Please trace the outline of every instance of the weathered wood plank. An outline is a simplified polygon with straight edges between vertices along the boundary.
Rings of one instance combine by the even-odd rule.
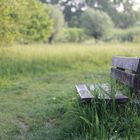
[[[140,90],[140,75],[136,75],[135,86],[136,84],[136,89]]]
[[[109,84],[105,83],[104,83],[100,85],[101,89],[103,89],[105,92],[110,93],[111,93],[111,86]]]
[[[82,101],[92,101],[90,100],[94,97],[93,96],[88,89],[86,85],[82,84],[78,84],[80,85],[76,85],[76,89],[78,93],[79,94]]]
[[[110,92],[110,86],[109,88],[108,84],[104,83],[102,84],[93,84],[89,86],[90,92],[91,90],[94,94],[93,95],[94,98],[97,98],[103,100],[103,99],[107,100],[111,100],[110,96],[107,94],[110,94],[111,90]],[[102,89],[105,88],[105,90]]]
[[[116,102],[124,104],[125,103],[129,100],[129,98],[121,93],[120,91],[117,91],[115,95],[115,100]]]
[[[111,92],[111,88],[110,84],[106,83],[101,83],[103,84],[93,84],[89,85],[89,87],[91,91],[95,91],[97,89],[104,89],[104,91],[109,92]]]
[[[115,68],[111,68],[111,74],[112,78],[113,78],[119,81],[124,84],[129,86],[133,88],[135,88],[136,82],[135,84],[136,80],[136,74],[127,73],[127,72],[119,70]]]
[[[119,91],[116,91],[115,97],[115,101],[119,103],[126,103],[127,102],[129,98],[127,96],[123,95],[124,94]],[[108,84],[101,84],[101,88],[106,92],[108,93],[108,96],[109,94],[111,99],[112,99],[111,96],[112,96],[111,93],[112,95],[111,86]]]
[[[121,93],[120,91],[117,91],[115,95],[113,96],[115,97],[112,96],[111,87],[109,84],[105,83],[101,84],[96,85],[98,84],[93,84],[89,86],[91,91],[95,91],[97,88],[98,92],[98,99],[100,100],[113,101],[113,97],[115,101],[116,102],[120,104],[126,103],[127,102],[129,98]],[[99,89],[101,90],[98,90]],[[103,91],[105,92],[102,92]]]
[[[125,69],[136,72],[136,73],[140,74],[140,58],[136,58],[124,57],[116,57],[118,56],[112,58],[112,66]]]

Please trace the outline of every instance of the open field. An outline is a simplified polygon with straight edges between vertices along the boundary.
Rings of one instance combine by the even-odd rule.
[[[101,43],[97,44],[59,44],[50,46],[46,45],[41,45],[21,46],[0,48],[0,139],[3,140],[74,140],[95,140],[100,139],[104,140],[108,139],[113,140],[120,139],[130,139],[139,140],[140,128],[139,130],[140,122],[139,103],[135,104],[133,101],[134,96],[126,106],[118,106],[116,111],[116,105],[108,108],[105,103],[98,106],[94,103],[88,106],[81,107],[81,105],[78,100],[75,89],[75,84],[80,83],[93,83],[108,82],[110,79],[109,73],[111,64],[111,59],[113,55],[128,56],[136,56],[140,57],[140,48],[139,44],[104,44]]]

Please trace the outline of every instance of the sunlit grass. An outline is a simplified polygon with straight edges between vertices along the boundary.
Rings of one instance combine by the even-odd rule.
[[[97,44],[69,44],[47,45],[38,45],[18,46],[14,47],[0,48],[0,67],[1,65],[0,74],[1,76],[5,76],[9,75],[10,76],[16,74],[25,74],[29,72],[34,74],[50,72],[55,71],[68,71],[70,70],[95,71],[100,68],[105,69],[109,68],[111,64],[111,60],[112,56],[116,55],[123,56],[140,56],[140,48],[138,44],[133,44],[135,45],[129,44],[108,44],[101,43]]]
[[[90,84],[94,83],[109,82],[110,78],[109,74],[111,63],[111,58],[116,55],[123,56],[134,56],[132,57],[140,56],[140,48],[139,44],[107,44],[103,43],[93,44],[89,42],[82,44],[71,44],[35,45],[16,46],[10,47],[0,48],[0,123],[0,139],[5,140],[29,140],[27,139],[36,140],[71,140],[69,139],[78,140],[111,139],[133,139],[131,138],[139,139],[138,125],[140,124],[139,118],[138,105],[134,104],[133,99],[124,107],[118,107],[118,111],[110,107],[104,102],[102,104],[95,102],[89,105],[84,105],[79,102],[75,89],[75,84],[80,83],[85,83]]]

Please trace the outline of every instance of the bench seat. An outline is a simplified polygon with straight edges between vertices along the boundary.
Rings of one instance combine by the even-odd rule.
[[[79,94],[81,101],[87,102],[91,102],[93,98],[94,100],[96,97],[96,99],[109,101],[109,102],[114,100],[119,103],[126,103],[128,101],[128,97],[124,95],[119,91],[117,91],[115,95],[114,94],[114,98],[111,94],[111,88],[109,84],[93,84],[89,86],[89,88],[84,84],[78,84],[77,86],[76,84],[76,89],[78,94]]]

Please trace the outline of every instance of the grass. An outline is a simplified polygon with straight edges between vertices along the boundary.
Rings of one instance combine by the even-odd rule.
[[[134,96],[126,106],[109,105],[104,102],[102,103],[95,101],[88,105],[81,104],[78,100],[75,89],[75,84],[80,83],[88,83],[86,84],[95,83],[106,82],[110,81],[109,71],[111,63],[111,57],[115,55],[132,56],[140,56],[140,49],[139,44],[105,44],[101,43],[97,44],[92,44],[89,43],[85,44],[59,44],[50,46],[46,45],[34,45],[0,48],[0,123],[0,139],[5,140],[71,140],[69,139],[77,140],[116,139],[139,139],[139,130],[138,128],[140,124],[139,113],[139,106],[134,101]]]

